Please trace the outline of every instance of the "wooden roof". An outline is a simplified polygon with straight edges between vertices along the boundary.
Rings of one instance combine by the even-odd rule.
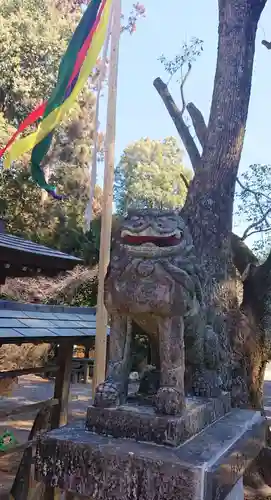
[[[24,276],[33,276],[39,274],[44,274],[52,277],[61,271],[71,270],[77,265],[82,263],[82,260],[59,251],[21,238],[16,236],[4,233],[0,233],[0,258],[1,274],[7,276],[13,277]]]
[[[78,344],[90,337],[95,337],[96,333],[96,309],[93,308],[39,305],[35,304],[25,304],[7,301],[0,301],[0,344],[7,343],[43,342],[58,343],[63,340],[74,338]]]

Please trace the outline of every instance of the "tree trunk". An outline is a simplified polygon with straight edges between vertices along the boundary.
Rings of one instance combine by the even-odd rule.
[[[187,107],[203,151],[201,155],[185,122],[167,87],[160,78],[154,80],[154,85],[174,122],[189,155],[195,173],[182,214],[191,230],[197,254],[206,271],[205,301],[208,321],[220,322],[219,333],[223,349],[227,351],[228,366],[226,370],[233,401],[237,405],[247,404],[258,408],[262,402],[262,388],[264,368],[267,358],[267,343],[269,319],[269,308],[265,300],[269,295],[269,282],[267,278],[265,292],[261,294],[265,301],[261,308],[259,299],[255,311],[255,298],[264,270],[258,264],[257,260],[239,238],[232,235],[232,220],[235,185],[243,144],[250,97],[256,34],[258,22],[267,0],[218,0],[219,12],[219,37],[217,63],[209,122],[207,128],[201,114],[191,102]],[[244,302],[240,310],[237,304],[235,272],[233,263],[245,278]]]
[[[200,253],[208,262],[208,269],[215,279],[223,282],[228,276],[228,269],[230,250],[230,237],[232,229],[232,219],[235,184],[243,145],[250,95],[257,26],[265,1],[241,0],[219,0],[219,39],[216,72],[207,136],[203,149],[200,168],[195,176],[189,191],[184,211],[188,220],[192,222],[191,229],[195,243]]]

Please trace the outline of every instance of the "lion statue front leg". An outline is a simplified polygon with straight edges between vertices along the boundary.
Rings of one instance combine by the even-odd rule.
[[[155,408],[157,413],[168,415],[181,415],[185,407],[184,377],[185,365],[184,329],[184,325],[182,317],[161,318],[158,318],[159,341],[160,359],[160,368],[161,384],[155,399]]]
[[[130,319],[125,316],[114,314],[112,317],[110,333],[110,349],[109,364],[105,382],[104,382],[97,386],[95,393],[94,406],[107,408],[109,407],[116,406],[125,402],[127,396],[129,375],[131,366],[131,350],[132,332]]]

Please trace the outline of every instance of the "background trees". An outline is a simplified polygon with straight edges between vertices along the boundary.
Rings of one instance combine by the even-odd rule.
[[[14,233],[84,257],[87,263],[92,263],[97,260],[97,253],[91,233],[84,235],[84,213],[89,194],[89,166],[91,159],[92,140],[94,135],[94,115],[96,102],[95,85],[100,71],[95,71],[92,76],[89,88],[84,89],[77,104],[71,111],[54,135],[53,145],[43,164],[47,178],[57,185],[58,191],[69,195],[68,199],[60,202],[51,199],[34,185],[28,170],[29,154],[19,161],[11,172],[0,172],[0,189],[1,205],[6,207],[7,229]],[[0,56],[0,148],[5,143],[20,121],[39,103],[48,97],[56,81],[59,63],[82,12],[82,8],[85,2],[81,0],[67,0],[59,2],[58,0],[2,0],[0,7],[0,43],[2,48]],[[138,19],[145,16],[145,7],[137,2],[132,4],[130,14],[123,21],[122,32],[132,34],[135,30]],[[94,216],[100,215],[102,190],[96,186],[93,207]],[[99,135],[99,154],[103,152],[103,134]]]
[[[96,101],[95,89],[99,71],[95,71],[89,82],[89,88],[84,89],[78,102],[55,133],[52,147],[43,164],[46,174],[57,186],[58,191],[69,196],[63,201],[57,201],[52,199],[38,189],[32,181],[29,169],[29,155],[25,155],[10,171],[0,171],[0,212],[5,214],[7,231],[82,257],[87,265],[93,266],[98,261],[98,239],[92,232],[84,233],[84,213],[89,194],[89,164],[91,160],[92,141],[94,133],[94,116]],[[60,61],[82,12],[85,0],[37,0],[3,0],[0,5],[0,41],[2,50],[0,56],[0,147],[4,145],[19,123],[36,105],[48,97],[56,80]],[[2,292],[4,296],[18,300],[50,300],[51,294],[57,303],[59,294],[70,304],[71,297],[62,292],[62,280],[53,283],[49,280],[31,281],[28,285],[26,294],[26,282],[19,280],[10,280]],[[79,292],[78,298],[74,299],[76,303],[95,304],[97,283],[95,272],[89,276],[84,268],[67,276],[67,286],[76,296],[79,283],[89,292]],[[130,34],[134,33],[137,21],[145,15],[145,7],[136,1],[131,7],[129,14],[123,18],[122,32]],[[101,212],[102,189],[96,186],[93,207],[94,216],[99,216]],[[99,134],[99,158],[103,158],[103,134]],[[55,290],[54,284],[60,289]]]
[[[13,0],[3,0],[0,7],[0,42],[1,46],[0,63],[0,109],[7,120],[15,125],[24,118],[41,99],[46,99],[56,81],[59,63],[75,25],[76,15],[64,15],[57,10],[54,0]]]
[[[261,261],[265,260],[270,251],[271,241],[271,221],[270,217],[271,211],[271,170],[270,165],[256,164],[249,166],[247,170],[237,179],[236,214],[236,225],[240,225],[243,229],[238,231],[243,241],[249,242],[249,245]]]
[[[95,95],[89,89],[85,89],[79,102],[69,114],[62,125],[56,132],[53,146],[44,163],[45,172],[57,185],[59,191],[70,196],[67,200],[60,202],[44,196],[31,179],[28,167],[29,155],[25,156],[10,172],[2,171],[0,175],[0,196],[6,206],[7,227],[11,232],[60,249],[86,257],[88,262],[97,257],[91,236],[83,234],[84,220],[84,212],[88,197],[89,187],[88,169],[91,158],[91,143],[94,132]],[[27,0],[2,0],[0,7],[0,41],[2,49],[0,56],[0,145],[4,145],[11,132],[35,105],[48,97],[57,77],[59,63],[81,13],[80,2],[75,3],[65,2],[60,5],[54,0],[37,1]],[[101,189],[97,188],[94,203],[94,213],[100,214]],[[101,135],[100,147],[102,151],[103,139]]]
[[[161,141],[157,141],[147,138],[141,139],[130,145],[123,152],[115,173],[115,200],[117,211],[122,214],[131,206],[139,208],[160,208],[160,209],[181,207],[184,203],[187,191],[187,187],[192,176],[192,171],[184,167],[183,162],[183,155],[175,138],[169,137]]]

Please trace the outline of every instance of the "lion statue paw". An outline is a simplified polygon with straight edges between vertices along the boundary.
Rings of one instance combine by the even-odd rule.
[[[161,414],[168,415],[181,415],[184,409],[184,405],[183,398],[180,392],[176,389],[172,387],[161,387],[158,391],[154,403],[156,412]]]
[[[119,390],[116,384],[109,382],[105,381],[105,382],[100,384],[96,389],[95,393],[94,404],[95,407],[107,408],[109,407],[118,406],[120,401],[120,397]]]

